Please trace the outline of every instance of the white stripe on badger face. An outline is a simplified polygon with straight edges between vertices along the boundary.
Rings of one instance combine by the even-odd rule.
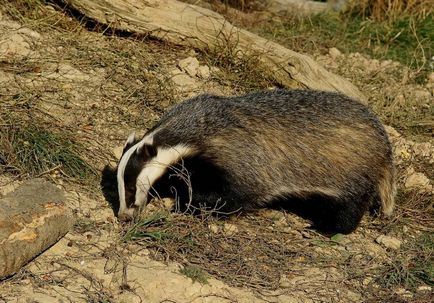
[[[123,156],[122,156],[118,166],[117,175],[118,188],[119,200],[120,203],[119,207],[118,216],[126,212],[127,208],[125,197],[125,188],[124,175],[126,166],[129,160],[133,154],[139,146],[143,146],[144,143],[151,145],[153,144],[153,137],[155,133],[154,131],[146,136],[140,141],[127,150]],[[131,134],[127,141],[131,140]]]
[[[168,147],[158,148],[156,157],[146,164],[138,176],[137,180],[136,187],[135,205],[140,207],[146,203],[149,191],[155,182],[166,172],[167,168],[174,164],[178,163],[179,161],[188,156],[193,155],[194,149],[188,146],[180,144],[173,147]]]

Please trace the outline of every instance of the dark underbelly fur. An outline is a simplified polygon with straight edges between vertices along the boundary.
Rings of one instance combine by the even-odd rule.
[[[213,215],[225,216],[231,213],[243,210],[243,205],[253,205],[252,201],[242,201],[242,199],[233,199],[236,195],[233,191],[231,184],[227,183],[224,172],[220,170],[210,163],[199,159],[188,159],[182,165],[190,173],[190,182],[192,189],[192,196],[190,205],[188,185],[179,174],[173,170],[169,171],[154,184],[154,191],[162,198],[166,197],[177,198],[177,210],[184,212],[185,211],[196,214],[202,210],[212,210]],[[289,196],[285,198],[279,198],[269,203],[269,207],[289,211],[311,221],[314,228],[322,232],[332,232],[349,233],[355,230],[364,214],[371,205],[370,212],[377,212],[379,208],[378,196],[374,190],[370,193],[366,193],[361,197],[353,197],[340,201],[333,197],[323,195],[316,193],[309,194],[302,198],[293,196]],[[181,165],[175,165],[176,170],[181,170]]]

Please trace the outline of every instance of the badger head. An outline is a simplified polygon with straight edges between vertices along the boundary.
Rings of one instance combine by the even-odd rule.
[[[147,201],[147,194],[150,189],[146,189],[146,184],[142,184],[143,180],[138,184],[140,174],[148,163],[156,156],[157,151],[153,144],[152,140],[136,140],[134,132],[128,138],[124,146],[123,152],[117,168],[117,178],[119,198],[119,207],[118,216],[120,220],[129,220],[133,218],[135,213],[139,211],[140,207],[144,205]]]
[[[141,209],[148,201],[148,195],[153,185],[167,170],[172,165],[178,162],[184,157],[193,154],[193,149],[185,145],[181,144],[174,146],[157,147],[154,142],[152,133],[147,135],[139,141],[136,140],[133,132],[127,139],[117,170],[117,180],[120,206],[119,207],[118,216],[119,220],[131,220]]]

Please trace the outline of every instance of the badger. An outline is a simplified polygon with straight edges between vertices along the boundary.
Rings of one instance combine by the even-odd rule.
[[[157,183],[179,169],[179,163],[187,170],[190,183],[189,202],[210,206],[220,204],[223,210],[227,212],[271,207],[277,203],[295,210],[302,209],[305,214],[312,213],[311,219],[318,228],[334,232],[349,233],[355,230],[365,212],[369,210],[389,216],[394,209],[395,174],[391,144],[383,126],[377,117],[362,103],[339,93],[299,89],[293,90],[277,89],[246,94],[242,96],[226,97],[206,94],[195,97],[175,105],[140,139],[136,139],[133,132],[127,139],[117,170],[119,201],[118,219],[131,220],[149,200]]]

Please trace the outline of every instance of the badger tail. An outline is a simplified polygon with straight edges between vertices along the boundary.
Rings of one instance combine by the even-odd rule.
[[[393,164],[385,166],[382,176],[379,181],[378,186],[378,190],[381,202],[381,206],[383,215],[387,216],[391,215],[394,209],[395,203],[396,188],[395,177],[395,169]]]

